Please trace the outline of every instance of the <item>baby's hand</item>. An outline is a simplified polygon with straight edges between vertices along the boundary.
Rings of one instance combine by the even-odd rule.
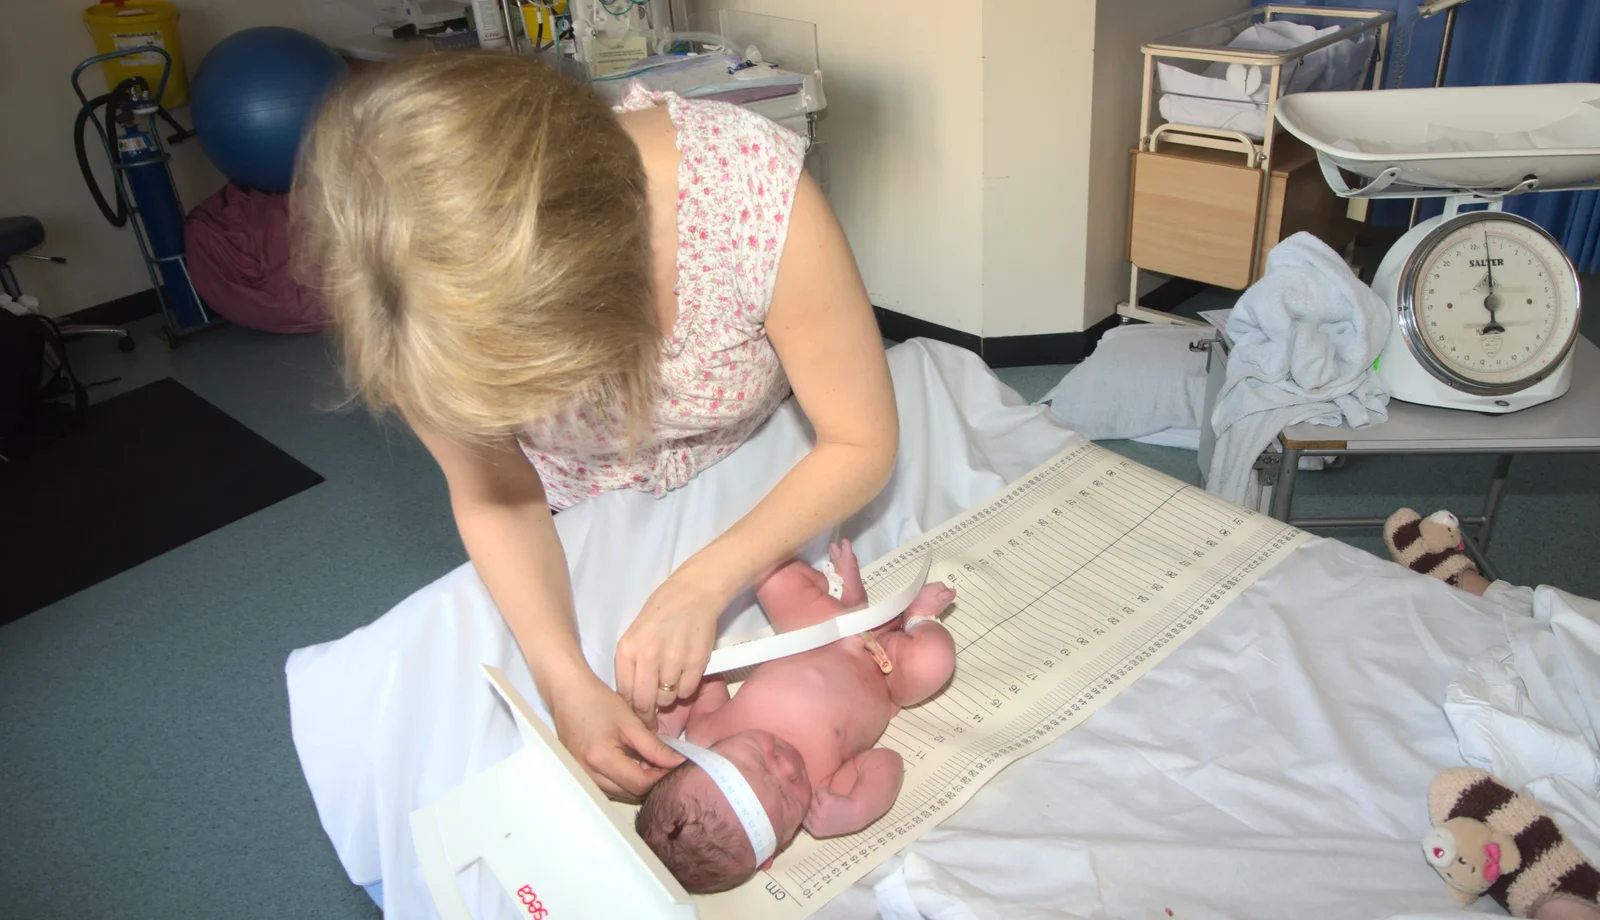
[[[688,700],[680,699],[668,708],[658,710],[657,717],[657,733],[664,737],[671,738],[677,738],[685,729],[689,720],[694,701],[699,695],[698,691],[696,696]]]
[[[865,828],[889,811],[897,796],[904,774],[903,762],[898,752],[885,748],[873,748],[847,762],[825,783],[814,788],[812,802],[802,826],[813,836],[820,839],[857,832]]]
[[[674,738],[730,701],[731,697],[725,680],[719,676],[707,680],[700,685],[693,697],[678,700],[672,707],[658,711],[658,733],[665,737]]]

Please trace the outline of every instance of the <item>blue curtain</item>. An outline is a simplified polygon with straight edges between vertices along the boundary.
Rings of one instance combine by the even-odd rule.
[[[1498,85],[1571,82],[1600,82],[1600,3],[1595,0],[1470,0],[1457,8],[1457,19],[1444,82],[1448,86]],[[1433,84],[1445,18],[1443,13],[1423,20],[1416,15],[1416,0],[1294,0],[1294,5],[1381,9],[1398,12],[1391,34],[1385,87],[1427,87]],[[1506,209],[1536,221],[1560,240],[1581,272],[1600,273],[1600,191],[1520,195],[1506,200]],[[1409,216],[1410,202],[1375,202],[1373,223],[1403,226]],[[1442,200],[1427,200],[1420,209],[1422,219],[1440,213]]]

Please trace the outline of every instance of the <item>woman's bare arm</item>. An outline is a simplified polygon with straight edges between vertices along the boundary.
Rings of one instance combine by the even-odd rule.
[[[648,722],[657,707],[692,694],[711,652],[711,631],[722,606],[769,569],[791,557],[802,545],[860,510],[881,491],[893,469],[898,445],[898,420],[892,382],[876,320],[844,234],[816,183],[803,173],[791,212],[791,224],[766,328],[800,405],[816,431],[816,445],[749,513],[689,560],[661,587],[618,647],[617,689]]]
[[[663,771],[682,760],[640,723],[624,702],[595,676],[581,653],[568,569],[540,477],[513,441],[490,445],[467,445],[426,431],[418,434],[442,468],[449,486],[452,510],[465,547],[527,661],[537,688],[554,715],[559,737],[610,795],[643,795]],[[641,765],[628,751],[636,753],[647,762]]]

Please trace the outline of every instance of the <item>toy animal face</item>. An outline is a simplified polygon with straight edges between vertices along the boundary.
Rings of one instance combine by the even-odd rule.
[[[1424,856],[1441,876],[1459,900],[1469,902],[1486,891],[1505,873],[1514,871],[1520,863],[1515,844],[1492,833],[1488,827],[1480,822],[1457,818],[1435,827],[1423,838]]]
[[[1456,891],[1473,896],[1481,895],[1492,883],[1491,879],[1485,878],[1483,854],[1462,853],[1458,851],[1456,841],[1446,828],[1435,828],[1424,838],[1424,850],[1427,858],[1449,887]],[[1498,858],[1489,864],[1494,866],[1493,874],[1498,878]]]
[[[1454,515],[1447,511],[1438,511],[1419,522],[1419,531],[1425,548],[1430,552],[1441,552],[1451,549],[1459,549],[1463,544],[1459,521]]]

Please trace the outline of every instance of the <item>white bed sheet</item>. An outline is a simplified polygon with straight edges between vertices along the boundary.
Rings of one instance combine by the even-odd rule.
[[[1062,740],[997,777],[970,803],[910,849],[989,898],[1089,918],[1179,918],[1315,918],[1458,917],[1461,911],[1421,855],[1419,837],[1427,830],[1426,787],[1434,772],[1463,761],[1441,704],[1450,681],[1473,653],[1506,640],[1502,618],[1493,606],[1335,541],[1317,540],[1289,556],[1173,655]],[[824,917],[872,915],[872,895],[853,890]]]
[[[1448,682],[1471,656],[1508,640],[1509,623],[1488,604],[1336,542],[1316,540],[1290,556],[1200,633],[1079,728],[996,777],[969,804],[909,850],[994,903],[1105,918],[1174,917],[1411,917],[1460,915],[1420,853],[1427,779],[1462,760],[1441,705]],[[294,741],[324,827],[353,883],[382,882],[390,920],[434,916],[409,843],[409,812],[512,752],[519,743],[513,722],[481,678],[480,662],[501,666],[530,700],[538,700],[515,646],[470,566],[464,565],[349,637],[294,652],[286,665]],[[981,500],[1079,438],[997,381],[974,355],[950,346],[915,340],[890,350],[902,425],[901,463],[884,495],[840,529],[873,559]],[[599,675],[611,678],[613,644],[656,583],[755,502],[809,445],[809,431],[792,402],[736,454],[660,502],[638,492],[609,494],[556,517],[569,556],[586,653]],[[872,886],[897,867],[897,859],[838,897],[819,916],[858,917],[877,913]],[[482,878],[467,880],[480,919],[518,916]],[[724,632],[748,632],[763,623],[748,596],[723,623]],[[826,541],[818,539],[803,555],[820,561]]]

